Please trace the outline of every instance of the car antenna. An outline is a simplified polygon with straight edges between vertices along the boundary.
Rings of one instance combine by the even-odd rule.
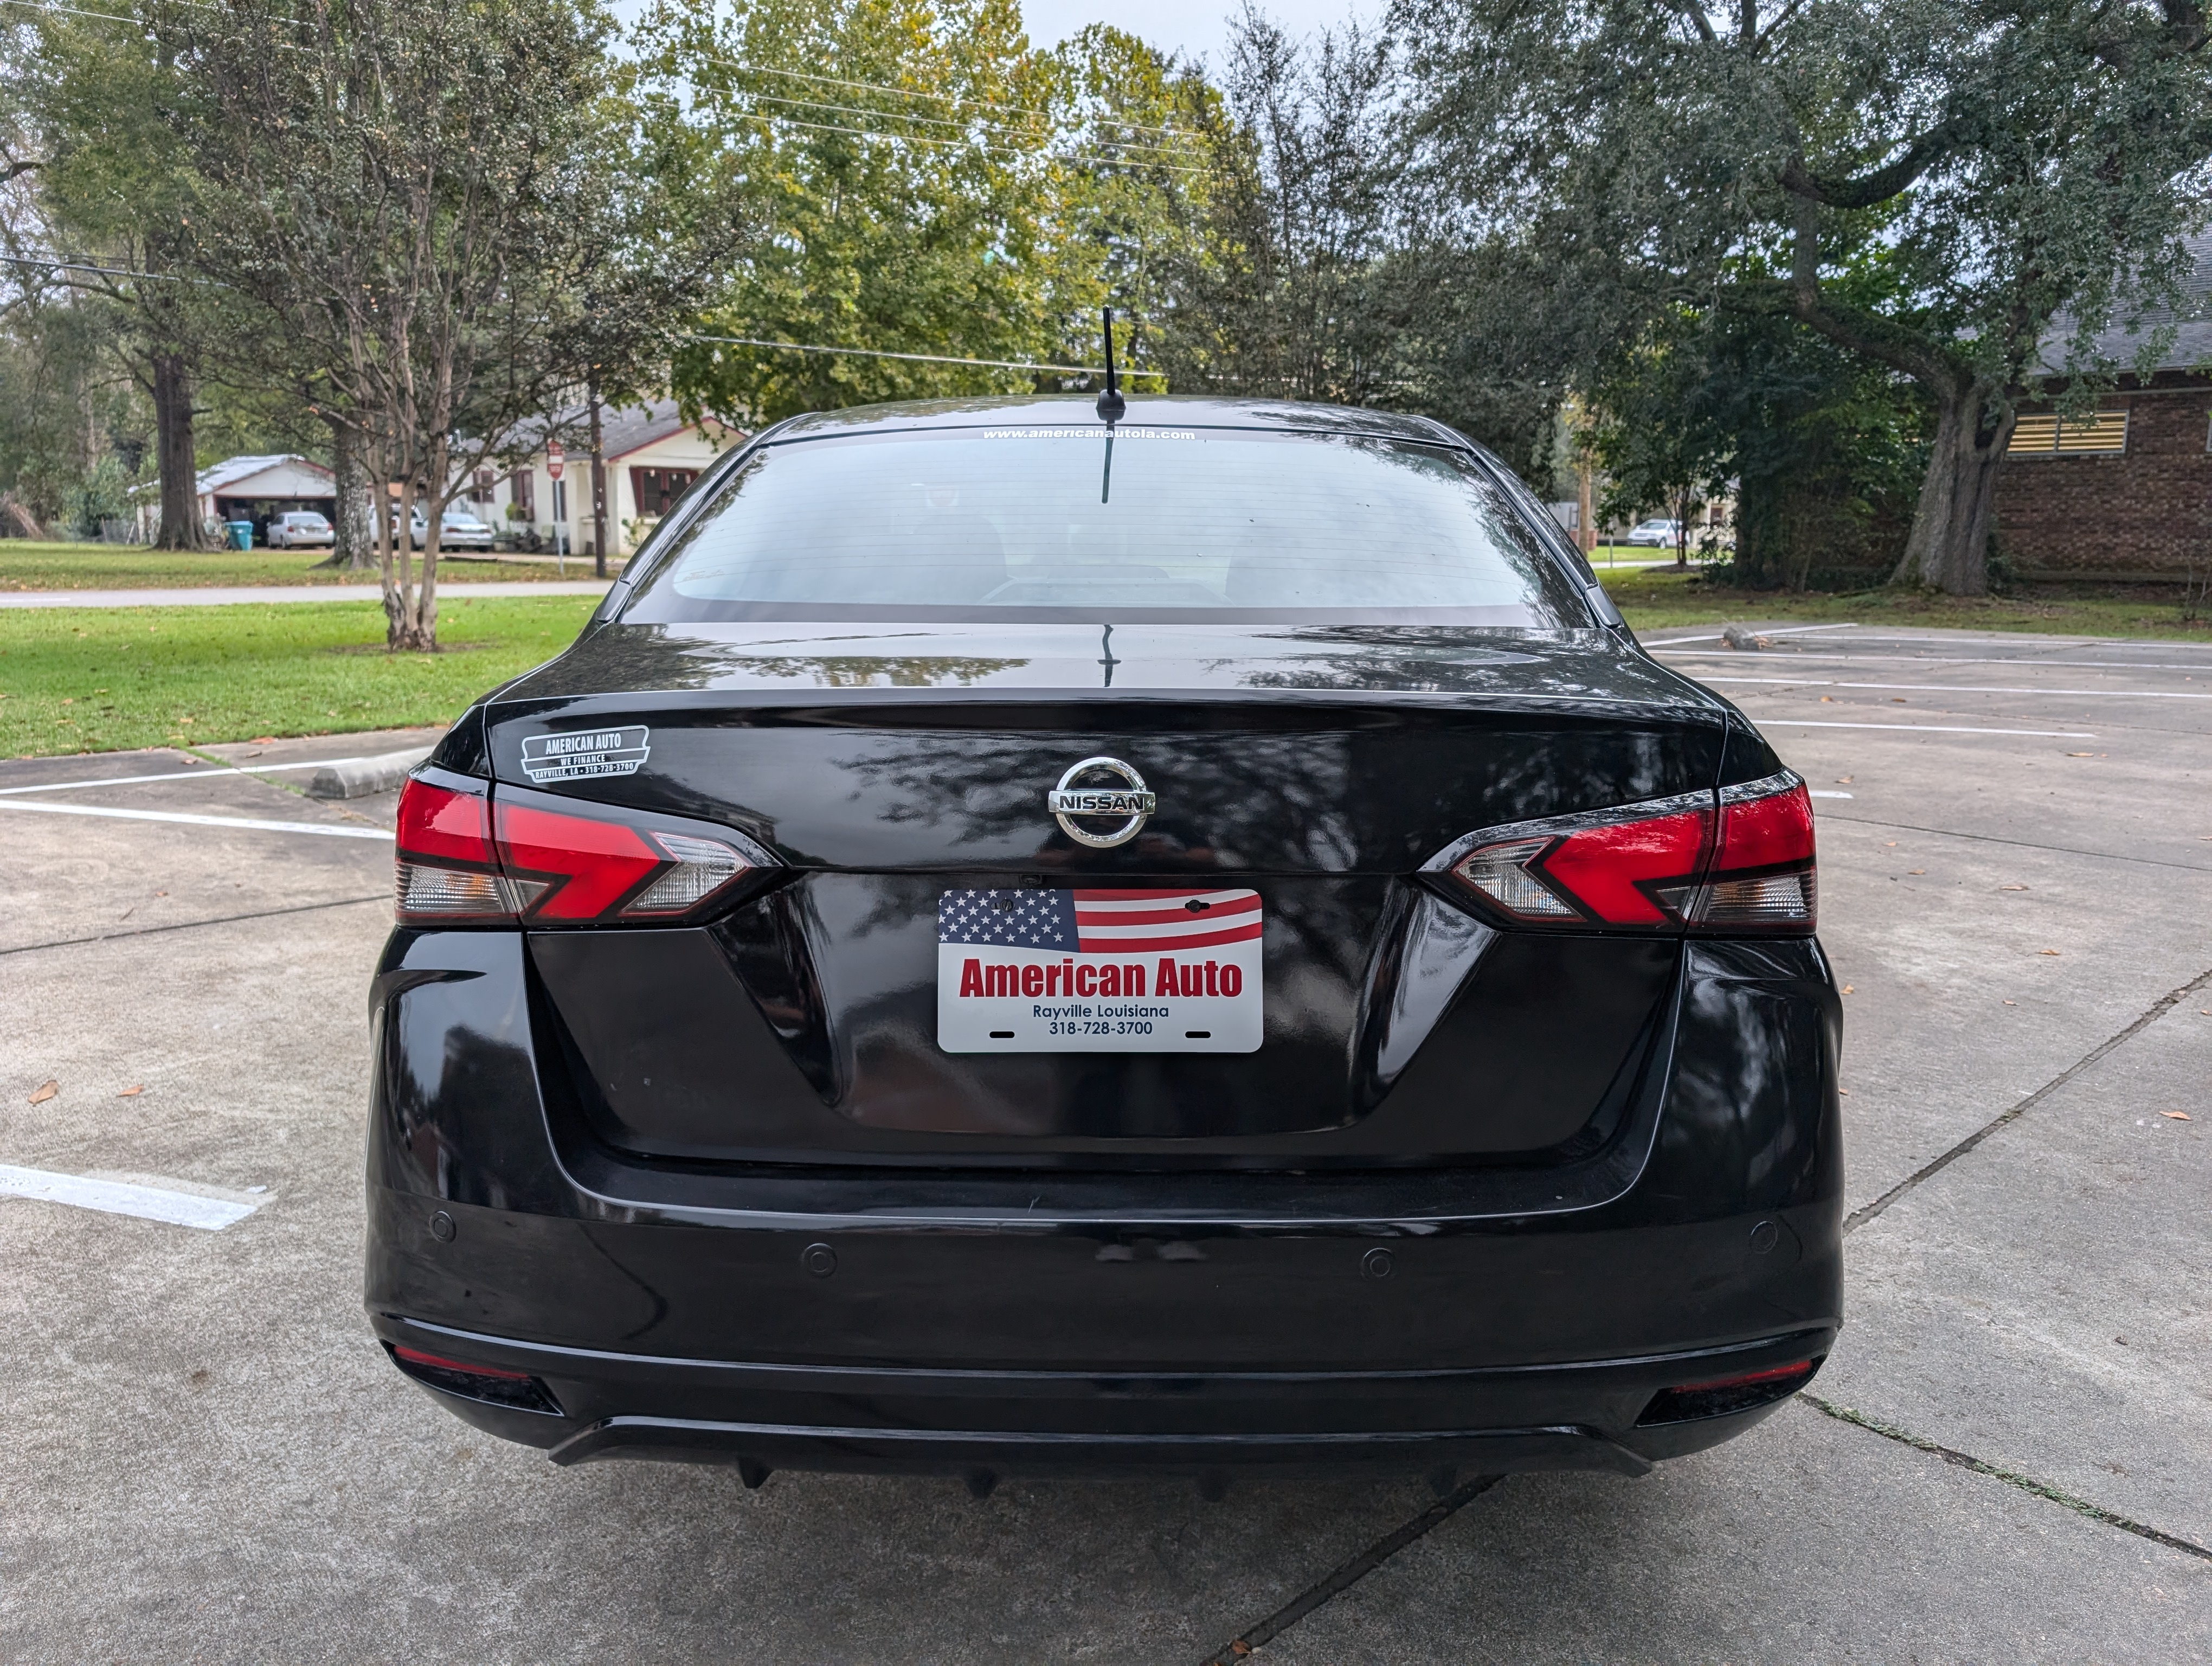
[[[1106,386],[1096,403],[1098,414],[1110,427],[1122,417],[1126,411],[1126,402],[1119,389],[1114,358],[1112,328],[1113,315],[1110,307],[1103,307]]]

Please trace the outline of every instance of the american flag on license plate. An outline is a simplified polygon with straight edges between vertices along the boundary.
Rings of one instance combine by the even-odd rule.
[[[939,897],[939,945],[973,945],[1092,954],[1176,954],[1257,940],[1262,934],[1261,902],[1256,891],[1180,889],[1135,890],[979,889],[945,892]]]

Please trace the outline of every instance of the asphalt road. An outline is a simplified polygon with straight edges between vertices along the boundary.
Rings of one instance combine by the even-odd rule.
[[[0,1660],[47,1661],[1202,1662],[1351,1564],[1372,1569],[1280,1630],[1260,1658],[1291,1662],[2185,1661],[2212,1651],[2212,646],[1801,629],[1741,654],[1688,631],[1662,651],[1745,705],[1820,798],[1824,936],[1846,982],[1850,1235],[1848,1328],[1817,1387],[1740,1441],[1633,1481],[1593,1475],[1509,1478],[1438,1519],[1419,1483],[1246,1486],[1212,1505],[1179,1486],[1009,1484],[977,1503],[955,1482],[779,1474],[751,1493],[728,1471],[612,1463],[567,1471],[469,1431],[389,1369],[358,1309],[366,978],[388,919],[390,800],[322,805],[297,796],[303,772],[241,773],[165,751],[0,764],[0,1165],[156,1187],[242,1218],[218,1231],[0,1195]],[[219,749],[248,769],[402,746],[391,735]],[[32,791],[53,783],[176,773],[190,778]]]

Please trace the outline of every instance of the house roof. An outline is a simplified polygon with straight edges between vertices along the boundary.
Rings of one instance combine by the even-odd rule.
[[[335,476],[331,469],[297,453],[233,456],[198,472],[195,489],[199,495],[206,495],[286,464],[301,466],[334,481]]]
[[[684,419],[675,399],[665,399],[641,407],[619,410],[609,410],[603,417],[602,432],[605,453],[610,459],[629,453],[685,430],[693,426]]]
[[[2179,307],[2159,302],[2132,309],[2123,304],[2114,322],[2093,337],[2094,356],[2132,372],[2148,335],[2171,325],[2173,337],[2148,368],[2153,371],[2203,369],[2212,362],[2212,233],[2185,240],[2194,264],[2183,285]],[[2063,374],[2069,340],[2075,326],[2072,316],[2063,313],[2055,318],[2039,347],[2038,368],[2045,375]]]
[[[605,407],[602,416],[602,437],[605,457],[611,461],[698,426],[684,420],[676,399],[664,398],[633,407]],[[537,445],[542,448],[544,435],[550,429],[559,434],[571,455],[581,452],[587,443],[588,410],[578,404],[555,412],[550,419],[538,419],[523,425],[523,434],[535,434]]]

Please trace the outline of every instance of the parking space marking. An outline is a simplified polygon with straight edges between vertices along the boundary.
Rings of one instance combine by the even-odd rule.
[[[1914,733],[1971,733],[2046,738],[2097,739],[2095,734],[2086,732],[2055,732],[1972,727],[1856,722],[1790,718],[1777,716],[1753,716],[1753,721],[1760,727],[1778,725]]]
[[[194,779],[208,779],[222,773],[253,775],[276,772],[310,769],[371,762],[371,757],[358,756],[331,759],[275,763],[258,767],[215,762],[193,769],[130,776],[48,782],[0,788],[0,796]]]
[[[251,1215],[258,1206],[129,1183],[96,1180],[52,1171],[0,1164],[0,1195],[49,1201],[209,1231],[219,1231]]]
[[[0,810],[31,812],[67,814],[163,823],[391,841],[396,836],[392,830],[367,826],[352,826],[191,813],[47,803],[0,802]]]
[[[1791,627],[1780,627],[1760,631],[1755,634],[1769,637],[1800,635],[1860,628],[1855,623],[1846,623]],[[1723,640],[1725,632],[1715,632],[1711,634],[1664,639],[1653,645],[1657,648],[1691,642]]]
[[[1894,690],[1954,693],[1969,692],[2034,696],[2128,698],[2171,698],[2212,700],[2212,692],[2057,689],[1984,685],[1952,685],[1838,681],[1832,679],[1806,678],[1710,676],[1700,678],[1704,682],[1744,684],[1781,684],[1806,687],[1834,687],[1856,690]]]

